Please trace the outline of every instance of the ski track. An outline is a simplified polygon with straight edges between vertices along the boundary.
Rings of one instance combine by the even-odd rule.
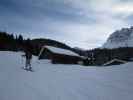
[[[18,52],[18,53],[13,52],[1,51],[0,52],[0,100],[133,100],[133,66],[132,68],[133,63],[129,63],[122,65],[106,67],[85,67],[77,65],[63,65],[59,64],[55,65],[49,63],[49,61],[45,61],[43,60],[39,61],[38,62],[36,57],[34,57],[32,62],[32,66],[35,71],[36,72],[28,72],[20,68],[24,66],[24,59],[21,58],[22,53]]]

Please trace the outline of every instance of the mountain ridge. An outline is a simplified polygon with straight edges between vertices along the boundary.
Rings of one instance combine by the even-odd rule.
[[[107,40],[103,45],[102,48],[112,48],[127,47],[133,47],[133,26],[129,27],[131,28],[123,28],[112,33]]]

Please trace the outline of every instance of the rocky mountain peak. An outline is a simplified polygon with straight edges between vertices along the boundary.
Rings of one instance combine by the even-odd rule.
[[[129,27],[131,28],[123,28],[120,30],[118,30],[112,33],[104,44],[103,47],[106,48],[112,48],[127,47],[133,47],[133,26]]]

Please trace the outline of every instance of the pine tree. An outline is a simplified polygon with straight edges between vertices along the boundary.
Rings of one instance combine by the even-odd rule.
[[[23,43],[23,37],[24,36],[20,35],[18,37],[18,42],[21,46]]]

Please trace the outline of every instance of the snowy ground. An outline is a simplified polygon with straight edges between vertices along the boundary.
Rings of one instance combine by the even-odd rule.
[[[33,67],[35,71],[36,72],[26,72],[26,71],[21,69],[21,68],[24,64],[24,60],[20,58],[22,53],[8,52],[0,51],[0,100],[133,100],[133,63],[129,63],[122,65],[118,66],[104,67],[86,67],[75,65],[54,65],[47,62],[49,61],[37,61],[35,57],[34,58],[32,62]]]

